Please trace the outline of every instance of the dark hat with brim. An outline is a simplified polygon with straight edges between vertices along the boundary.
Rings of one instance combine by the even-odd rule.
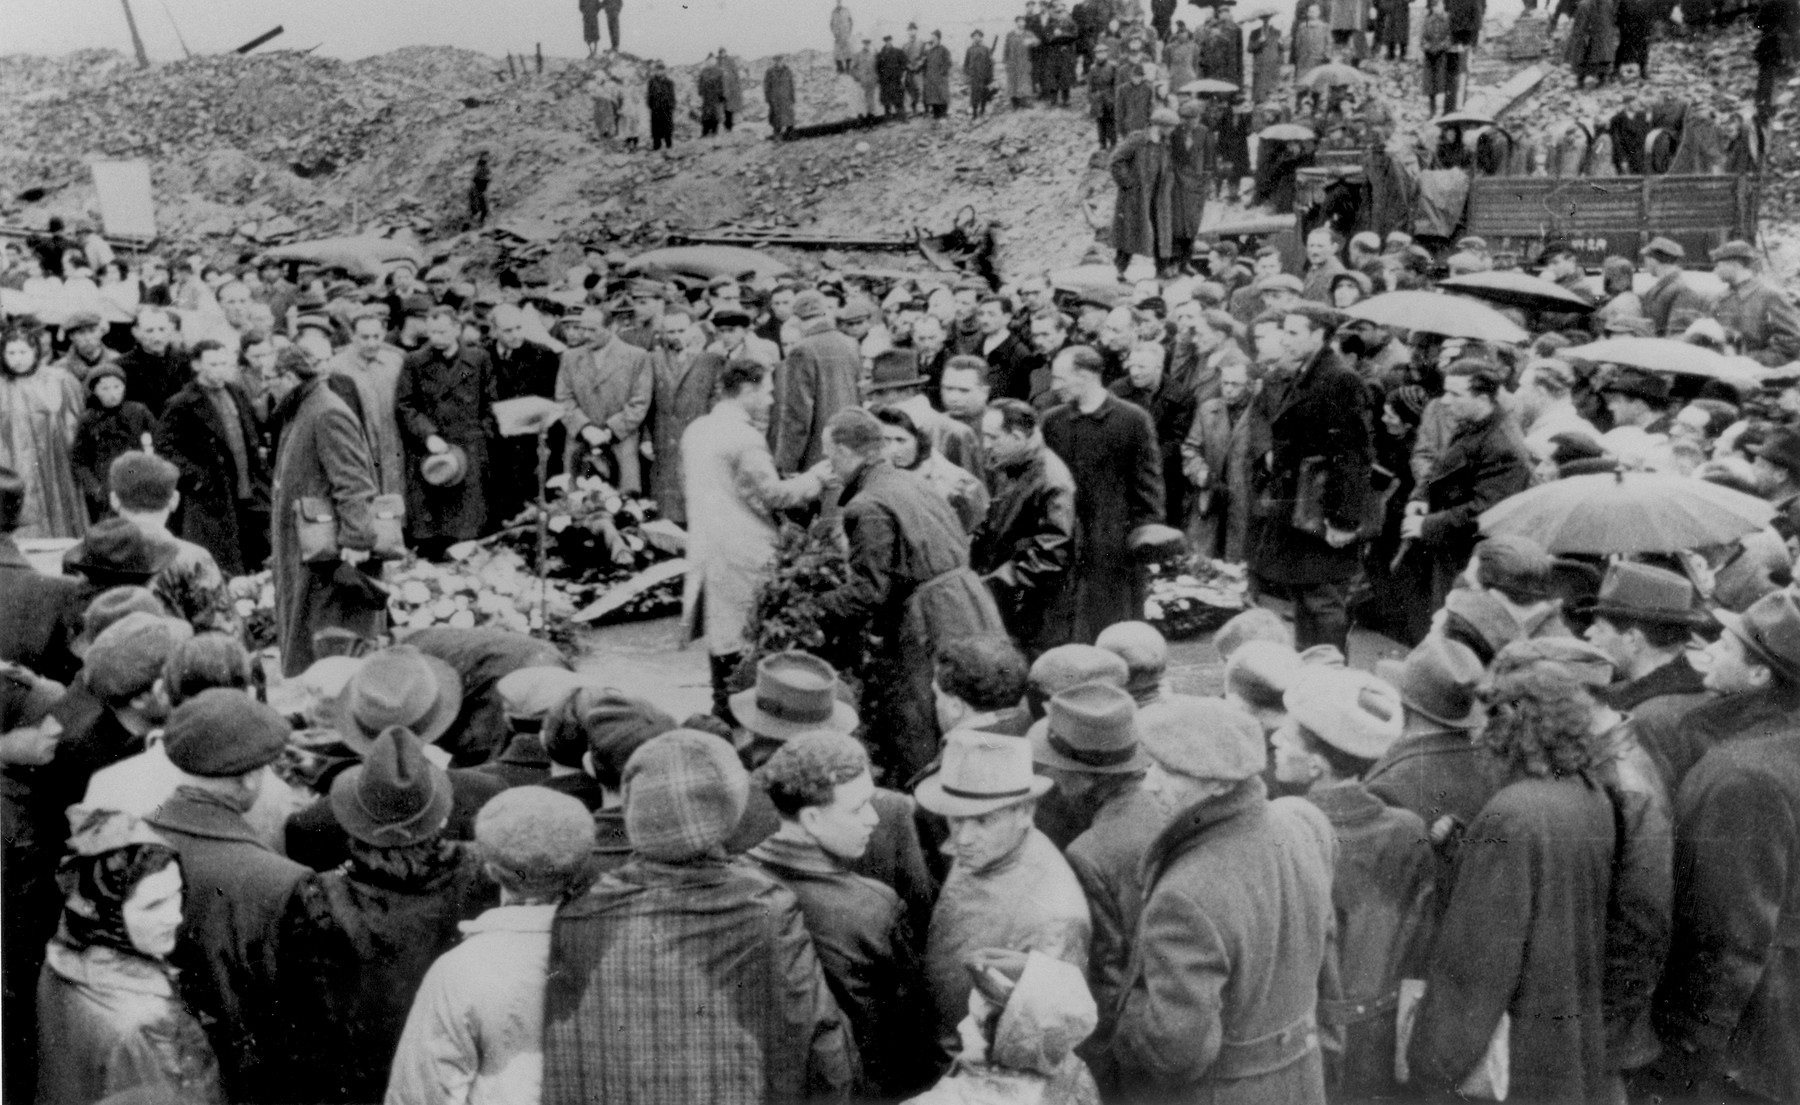
[[[65,554],[63,564],[66,569],[80,574],[98,586],[142,585],[154,578],[172,563],[179,553],[179,547],[173,540],[148,534],[130,521],[120,518],[110,518],[90,528],[85,538]]]
[[[1639,622],[1691,626],[1703,623],[1706,616],[1695,606],[1696,592],[1691,582],[1677,573],[1650,565],[1621,560],[1608,569],[1590,609],[1593,615]]]
[[[1720,624],[1744,643],[1754,656],[1790,683],[1800,683],[1800,607],[1791,588],[1764,595],[1741,614],[1721,609],[1714,614]]]
[[[453,789],[446,772],[425,758],[423,743],[405,727],[391,727],[377,736],[362,762],[347,769],[334,780],[328,801],[341,827],[351,838],[374,847],[396,847],[421,843],[440,834],[448,822],[453,803]]]
[[[1071,772],[1100,775],[1133,773],[1147,770],[1152,762],[1141,746],[1134,729],[1136,708],[1131,694],[1107,682],[1092,682],[1073,687],[1054,696],[1049,702],[1046,717],[1033,725],[1027,734],[1035,764]]]
[[[335,713],[337,727],[345,743],[362,755],[367,753],[380,733],[397,726],[405,728],[424,741],[431,743],[448,731],[461,711],[463,692],[462,679],[448,663],[408,645],[397,645],[370,656],[340,692]]]

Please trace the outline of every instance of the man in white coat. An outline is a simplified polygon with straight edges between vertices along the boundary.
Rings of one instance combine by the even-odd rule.
[[[773,560],[777,531],[776,512],[816,499],[823,489],[823,472],[813,469],[783,480],[777,473],[765,432],[775,398],[770,366],[741,358],[727,363],[718,380],[719,397],[711,411],[687,426],[681,441],[689,524],[683,619],[688,640],[703,636],[710,655],[714,713],[731,723],[727,681],[747,648],[746,625],[757,587]]]

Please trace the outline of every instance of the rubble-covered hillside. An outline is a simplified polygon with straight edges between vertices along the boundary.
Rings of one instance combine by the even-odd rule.
[[[769,142],[761,91],[764,61],[743,62],[746,109],[733,134],[701,141],[693,114],[693,68],[672,71],[682,101],[672,153],[628,152],[596,140],[592,94],[603,71],[634,81],[638,63],[625,56],[515,64],[467,51],[417,46],[353,63],[287,51],[202,57],[141,70],[117,53],[90,51],[54,59],[12,56],[0,62],[0,215],[35,225],[52,213],[83,215],[94,202],[86,164],[97,157],[146,157],[152,162],[160,222],[170,238],[216,250],[383,225],[410,226],[426,240],[443,241],[465,230],[467,182],[477,150],[491,155],[493,220],[518,259],[557,262],[581,239],[602,238],[629,247],[657,242],[670,228],[699,229],[730,222],[864,236],[946,228],[965,204],[1006,223],[1006,262],[1017,267],[1074,264],[1094,245],[1084,197],[1103,205],[1109,186],[1093,164],[1093,130],[1084,107],[998,112],[972,125],[959,87],[955,116],[790,143]],[[1647,91],[1714,108],[1746,103],[1754,82],[1750,31],[1743,27],[1657,43]],[[1575,91],[1566,69],[1552,61],[1548,78],[1505,118],[1513,133],[1540,134],[1555,120],[1605,118],[1620,102],[1619,86]],[[845,119],[861,111],[861,91],[820,53],[794,54],[801,125]],[[1779,225],[1800,207],[1788,132],[1799,123],[1787,88],[1765,192],[1765,220]],[[1403,133],[1423,122],[1417,63],[1372,62],[1378,92],[1391,103]],[[1495,84],[1520,67],[1484,56],[1477,80]],[[472,253],[497,249],[491,236],[467,244]],[[20,209],[19,193],[40,197]]]

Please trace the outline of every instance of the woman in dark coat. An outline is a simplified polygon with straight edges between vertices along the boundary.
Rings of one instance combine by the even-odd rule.
[[[1479,741],[1507,767],[1509,780],[1468,827],[1457,858],[1450,898],[1438,931],[1407,1056],[1413,1084],[1423,1091],[1448,1096],[1479,1066],[1503,1014],[1509,1016],[1510,1100],[1589,1102],[1624,1099],[1623,1086],[1608,1062],[1603,987],[1610,885],[1613,877],[1616,813],[1598,778],[1611,761],[1611,737],[1592,727],[1592,697],[1569,666],[1549,658],[1541,641],[1513,643],[1497,658],[1485,693],[1490,719]]]
[[[484,350],[462,340],[460,322],[449,308],[439,308],[429,322],[429,344],[407,357],[396,386],[395,405],[407,452],[407,521],[409,537],[428,556],[439,555],[447,545],[484,535],[488,522],[486,483],[492,475],[488,444],[498,436],[492,408],[497,399],[497,385],[490,358]],[[430,456],[444,452],[434,444],[463,452],[462,476],[439,486],[427,481],[420,465]]]
[[[95,394],[97,385],[112,380],[108,388],[117,387],[122,394],[125,373],[115,363],[107,362],[97,367],[85,382],[91,397],[72,445],[71,462],[77,482],[87,503],[90,521],[98,522],[110,512],[108,474],[111,462],[124,452],[145,449],[148,442],[153,442],[158,428],[157,420],[143,404],[127,400],[108,406]]]
[[[425,760],[422,742],[407,729],[395,727],[380,734],[364,762],[350,768],[333,781],[329,802],[349,838],[350,859],[344,866],[307,882],[296,902],[291,924],[293,955],[304,973],[298,990],[317,1005],[303,1022],[318,1027],[303,1045],[313,1051],[304,1067],[318,1082],[301,1100],[351,1103],[377,1101],[384,1096],[390,1066],[414,998],[433,960],[460,942],[459,924],[498,904],[498,889],[486,876],[474,851],[443,836],[452,808],[452,785],[445,771]]]
[[[1391,480],[1391,492],[1387,498],[1382,533],[1364,547],[1363,564],[1369,587],[1354,611],[1358,624],[1382,632],[1404,644],[1415,645],[1426,633],[1433,609],[1430,603],[1430,573],[1422,558],[1402,557],[1395,568],[1395,556],[1401,547],[1400,526],[1414,483],[1410,460],[1428,394],[1416,384],[1398,387],[1387,398],[1380,417],[1381,429],[1376,435],[1376,465],[1372,480]]]
[[[340,585],[338,574],[357,570],[343,559],[314,565],[302,561],[295,510],[301,499],[317,499],[329,504],[336,522],[338,545],[356,560],[374,546],[372,506],[377,490],[373,459],[355,414],[328,385],[322,370],[299,349],[284,350],[277,364],[275,385],[293,388],[278,404],[272,419],[282,426],[275,463],[275,495],[272,512],[273,575],[278,642],[285,676],[294,677],[310,666],[314,658],[313,637],[318,630],[334,627],[348,629],[364,637],[374,637],[386,627],[386,602]]]

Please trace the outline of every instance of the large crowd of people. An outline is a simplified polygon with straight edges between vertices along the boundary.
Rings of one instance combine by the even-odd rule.
[[[963,278],[806,270],[763,279],[647,273],[595,243],[551,290],[393,261],[379,279],[285,261],[115,256],[102,238],[60,225],[3,257],[0,285],[33,293],[85,285],[133,320],[12,318],[0,334],[0,1002],[6,1100],[363,1103],[1015,1102],[1790,1101],[1800,1078],[1800,360],[1800,313],[1746,241],[1711,250],[1711,281],[1665,236],[1589,275],[1566,239],[1508,258],[1483,243],[1313,230],[1296,265],[1272,242],[1194,241],[1152,203],[1125,257],[1152,256],[1158,276],[1111,290],[1060,287],[1045,273]],[[684,630],[710,657],[711,708],[680,720],[617,672],[536,637],[485,627],[389,631],[383,571],[501,530],[557,475],[600,478],[685,529]],[[1711,539],[1673,543],[1635,514],[1607,555],[1481,522],[1490,509],[1592,474],[1666,481],[1671,504],[1712,502],[1755,520]],[[1150,565],[1190,554],[1242,568],[1248,607],[1213,632],[1220,693],[1182,693],[1149,586]],[[1441,288],[1442,317],[1384,326],[1355,316],[1374,294],[1523,266],[1538,270],[1539,306],[1500,308],[1523,341],[1456,338],[1455,318],[1491,308]],[[808,597],[808,648],[765,649],[753,626],[789,521],[820,535],[840,581]],[[1193,118],[1120,95],[1118,159],[1174,139]],[[1050,4],[1041,74],[1008,95],[1034,96],[1093,63]],[[256,655],[227,580],[271,570],[275,648]],[[1577,348],[1607,336],[1663,339],[1661,367],[1599,360]],[[1400,659],[1371,664],[1356,630],[1398,642]],[[507,437],[519,399],[555,417]],[[1180,35],[1159,3],[1149,22],[1179,60]],[[47,540],[63,544],[59,574],[33,567]]]

